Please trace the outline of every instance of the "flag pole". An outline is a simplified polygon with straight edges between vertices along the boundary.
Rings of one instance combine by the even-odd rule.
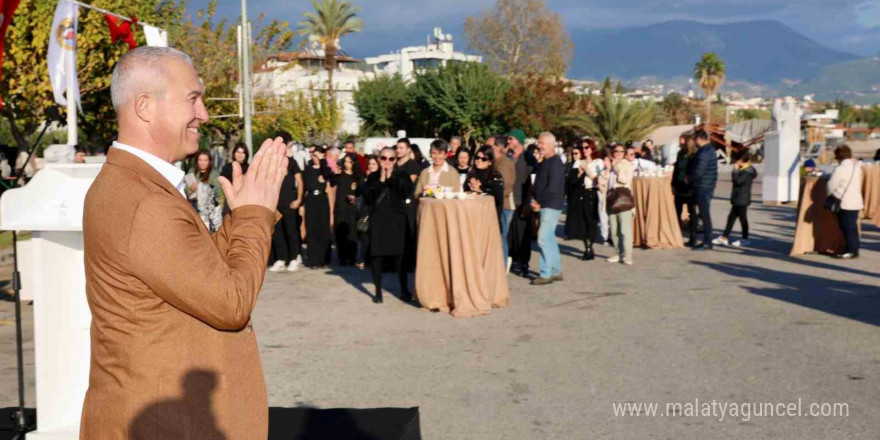
[[[67,85],[66,89],[67,105],[67,128],[68,132],[67,141],[67,145],[74,146],[78,144],[77,117],[77,107],[76,103],[77,97],[75,94],[75,78],[74,74],[76,71],[76,51],[74,51],[74,56],[72,60],[71,72],[67,76]]]

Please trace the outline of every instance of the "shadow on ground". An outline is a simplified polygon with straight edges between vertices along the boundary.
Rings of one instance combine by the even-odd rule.
[[[832,280],[817,276],[785,272],[764,267],[739,264],[722,264],[692,261],[692,263],[724,273],[733,277],[749,278],[773,285],[768,287],[743,286],[742,288],[751,293],[783,301],[869,324],[880,326],[880,290],[875,283],[864,284],[846,281]],[[876,276],[876,274],[864,273],[868,275]]]

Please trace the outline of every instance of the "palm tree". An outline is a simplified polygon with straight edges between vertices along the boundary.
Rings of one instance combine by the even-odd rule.
[[[614,141],[641,140],[657,127],[663,119],[662,115],[652,103],[638,102],[630,102],[624,97],[616,94],[609,88],[605,88],[601,96],[593,101],[594,114],[578,114],[565,118],[563,125],[577,129],[592,137],[603,147]]]
[[[324,66],[328,73],[328,93],[333,97],[333,75],[336,65],[336,57],[339,49],[338,44],[341,37],[351,33],[360,32],[363,27],[363,21],[355,16],[360,9],[352,5],[348,0],[310,0],[315,12],[305,12],[303,21],[299,23],[300,33],[306,37],[310,36],[323,45],[325,54]]]
[[[706,102],[706,123],[710,122],[710,115],[711,97],[714,96],[723,83],[725,79],[726,70],[724,61],[714,52],[703,53],[700,61],[695,64],[694,71],[694,76],[698,81],[700,86],[704,93]]]

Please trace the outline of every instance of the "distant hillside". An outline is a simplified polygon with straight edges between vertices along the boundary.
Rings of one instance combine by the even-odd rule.
[[[791,88],[792,94],[802,95],[807,94],[815,94],[816,100],[830,101],[838,98],[859,104],[871,104],[880,103],[880,55],[831,65],[822,69],[816,77],[809,81],[797,85]]]
[[[775,21],[752,21],[717,25],[688,21],[672,21],[641,27],[621,29],[573,32],[572,39],[575,44],[575,56],[567,77],[601,79],[608,75],[626,80],[649,76],[664,78],[692,75],[693,66],[704,52],[716,52],[725,60],[729,80],[777,86],[814,78],[825,66],[856,59],[855,55],[832,50],[800,34],[792,28]]]

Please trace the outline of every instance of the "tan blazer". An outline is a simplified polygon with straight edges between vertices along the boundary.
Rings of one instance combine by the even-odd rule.
[[[225,218],[219,231],[212,236],[190,204],[166,179],[144,161],[127,152],[112,147],[105,164],[86,196],[83,223],[87,299],[92,314],[90,378],[82,413],[80,438],[89,440],[118,439],[157,440],[176,439],[267,439],[269,407],[256,338],[249,320],[263,281],[274,218],[273,212],[261,206],[242,206]]]
[[[441,171],[439,182],[440,185],[453,188],[454,192],[461,192],[461,183],[458,171],[456,171],[454,167],[446,164],[447,170],[445,171]],[[433,164],[420,173],[415,185],[414,194],[416,198],[421,197],[423,189],[429,184],[430,180],[429,174],[433,167]]]

